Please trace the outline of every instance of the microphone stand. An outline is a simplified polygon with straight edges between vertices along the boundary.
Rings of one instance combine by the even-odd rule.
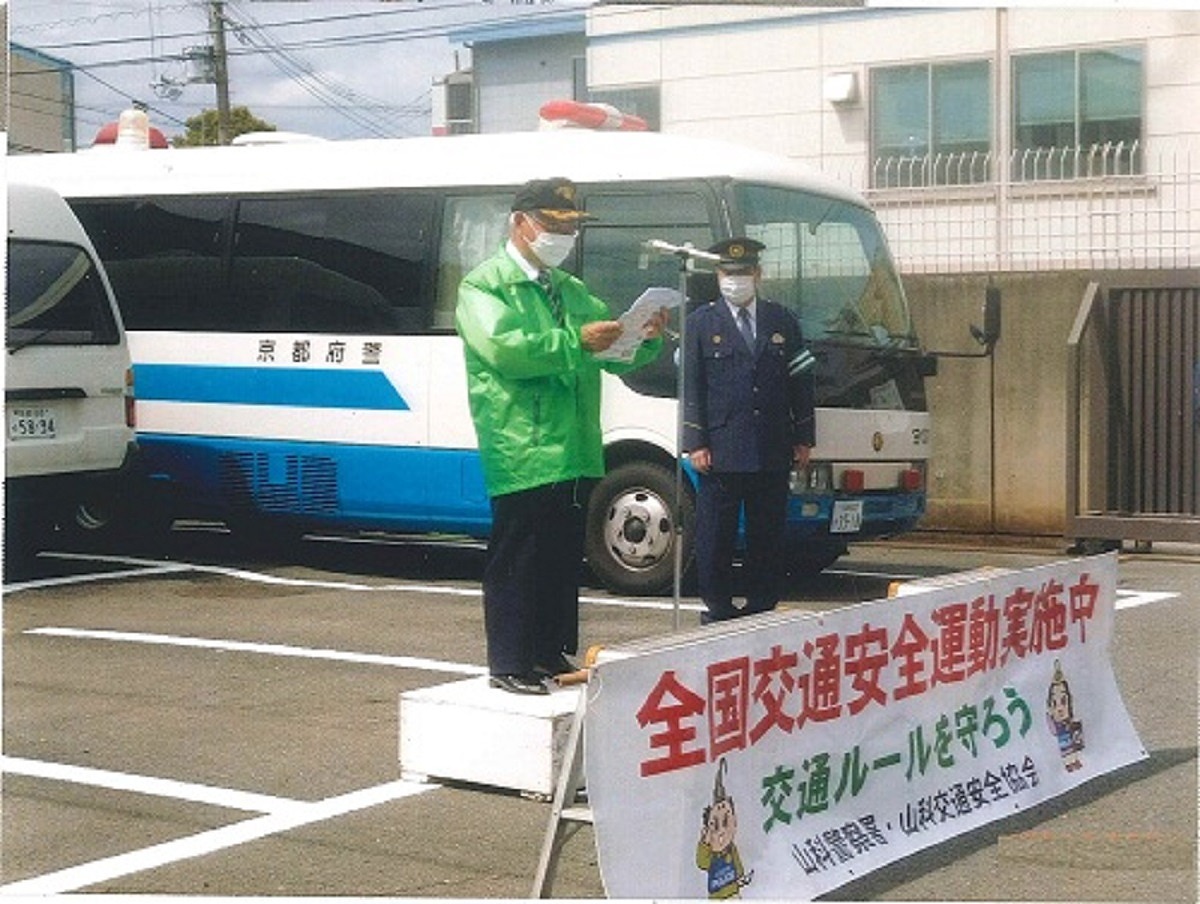
[[[678,631],[681,626],[681,610],[683,563],[683,481],[684,405],[686,358],[686,324],[688,312],[687,277],[695,261],[716,262],[721,259],[718,255],[696,249],[689,243],[677,246],[657,239],[643,243],[644,250],[664,255],[675,256],[679,265],[680,320],[678,336],[676,439],[673,515],[674,530],[673,553],[673,630]]]

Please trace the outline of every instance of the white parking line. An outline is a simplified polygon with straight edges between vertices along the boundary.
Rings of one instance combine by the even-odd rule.
[[[423,592],[442,592],[453,595],[479,596],[481,590],[460,588],[444,585],[374,585],[341,581],[325,581],[277,576],[243,569],[194,563],[177,563],[177,570],[220,575],[250,582],[282,586],[306,587],[364,592],[411,590]],[[68,553],[52,553],[52,557],[72,561],[90,561],[113,564],[124,564],[147,567],[151,567],[158,563],[153,560],[121,556]],[[63,582],[69,582],[71,578],[63,578]]]
[[[184,647],[229,652],[239,652],[297,658],[316,659],[422,670],[473,676],[486,674],[486,667],[410,656],[394,656],[327,649],[317,649],[277,644],[191,637],[149,633],[52,627],[43,627],[25,630],[26,635],[49,636]]]
[[[89,886],[233,847],[310,824],[334,818],[384,803],[428,792],[441,786],[398,780],[316,802],[300,803],[280,811],[186,837],[1,886],[0,895],[45,895],[69,893]]]
[[[135,775],[113,771],[6,756],[0,756],[0,773],[32,777],[200,803],[257,813],[284,812],[287,808],[307,804],[303,801],[174,780]]]
[[[395,583],[375,585],[343,581],[332,581],[282,577],[248,570],[212,565],[184,563],[174,563],[163,570],[176,572],[192,571],[223,576],[246,581],[280,586],[303,587],[360,592],[377,592],[435,594],[473,598],[482,598],[481,586],[462,587],[446,584]],[[156,565],[162,565],[153,560],[122,556],[70,553],[52,553],[47,555],[70,561],[91,561],[110,564],[125,564],[145,567],[147,572],[131,571],[120,573],[124,576],[137,576],[141,573],[153,573]],[[675,603],[657,598],[621,598],[581,595],[580,601],[587,604],[670,611]],[[50,579],[44,582],[46,586],[63,585],[104,578],[110,575],[84,575]],[[10,591],[42,586],[42,581],[8,587]],[[693,602],[681,604],[681,608],[692,611],[702,611],[703,605]]]
[[[1178,592],[1161,592],[1118,589],[1116,593],[1115,610],[1121,610],[1133,608],[1149,604],[1161,602],[1180,597]]]
[[[480,586],[462,587],[446,584],[428,584],[408,583],[375,585],[342,581],[325,581],[301,578],[289,578],[229,567],[189,563],[164,563],[160,561],[135,557],[63,552],[43,553],[43,555],[68,560],[131,565],[137,570],[60,577],[9,585],[5,588],[8,592],[148,575],[193,571],[219,575],[245,581],[275,585],[361,592],[378,592],[432,594],[477,598],[483,596]],[[580,602],[591,605],[664,611],[673,611],[676,601],[657,598],[627,598],[581,595]],[[1116,610],[1129,609],[1178,597],[1179,593],[1129,590],[1117,590]],[[829,569],[827,574],[898,580],[910,579],[916,576],[881,571]],[[680,611],[702,612],[705,607],[693,599],[679,603]]]
[[[177,573],[192,570],[192,566],[181,563],[155,563],[147,561],[143,567],[119,571],[93,573],[40,579],[5,585],[5,591],[11,593],[24,590],[30,590],[95,582],[115,580],[132,577],[141,577],[162,574]],[[95,557],[89,557],[92,561]]]

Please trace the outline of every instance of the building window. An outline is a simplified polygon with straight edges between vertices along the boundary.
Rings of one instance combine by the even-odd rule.
[[[1018,180],[1077,178],[1141,172],[1140,142],[1142,129],[1143,83],[1142,50],[1136,46],[1084,51],[1019,56],[1013,62],[1014,118],[1014,156],[1011,177]]]
[[[872,185],[877,188],[967,184],[987,180],[990,176],[991,118],[990,65],[986,60],[960,63],[879,68],[872,71]]]
[[[454,135],[461,134],[472,134],[475,130],[474,99],[474,83],[470,77],[461,77],[457,72],[454,77],[448,78],[444,84],[445,102],[446,134]]]

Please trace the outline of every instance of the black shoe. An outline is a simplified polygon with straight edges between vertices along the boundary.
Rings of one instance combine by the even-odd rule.
[[[578,667],[568,659],[565,654],[560,653],[546,664],[534,664],[533,671],[535,675],[547,678],[552,678],[577,671]]]
[[[489,676],[489,683],[491,687],[503,690],[510,693],[528,695],[548,695],[549,691],[541,681],[534,675],[500,674]]]

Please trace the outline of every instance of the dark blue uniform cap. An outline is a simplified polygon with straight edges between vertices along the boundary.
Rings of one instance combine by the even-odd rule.
[[[744,268],[751,268],[758,267],[760,262],[759,256],[766,246],[762,243],[755,240],[743,237],[736,237],[721,241],[707,249],[709,253],[718,255],[720,259],[717,265],[719,269]]]

